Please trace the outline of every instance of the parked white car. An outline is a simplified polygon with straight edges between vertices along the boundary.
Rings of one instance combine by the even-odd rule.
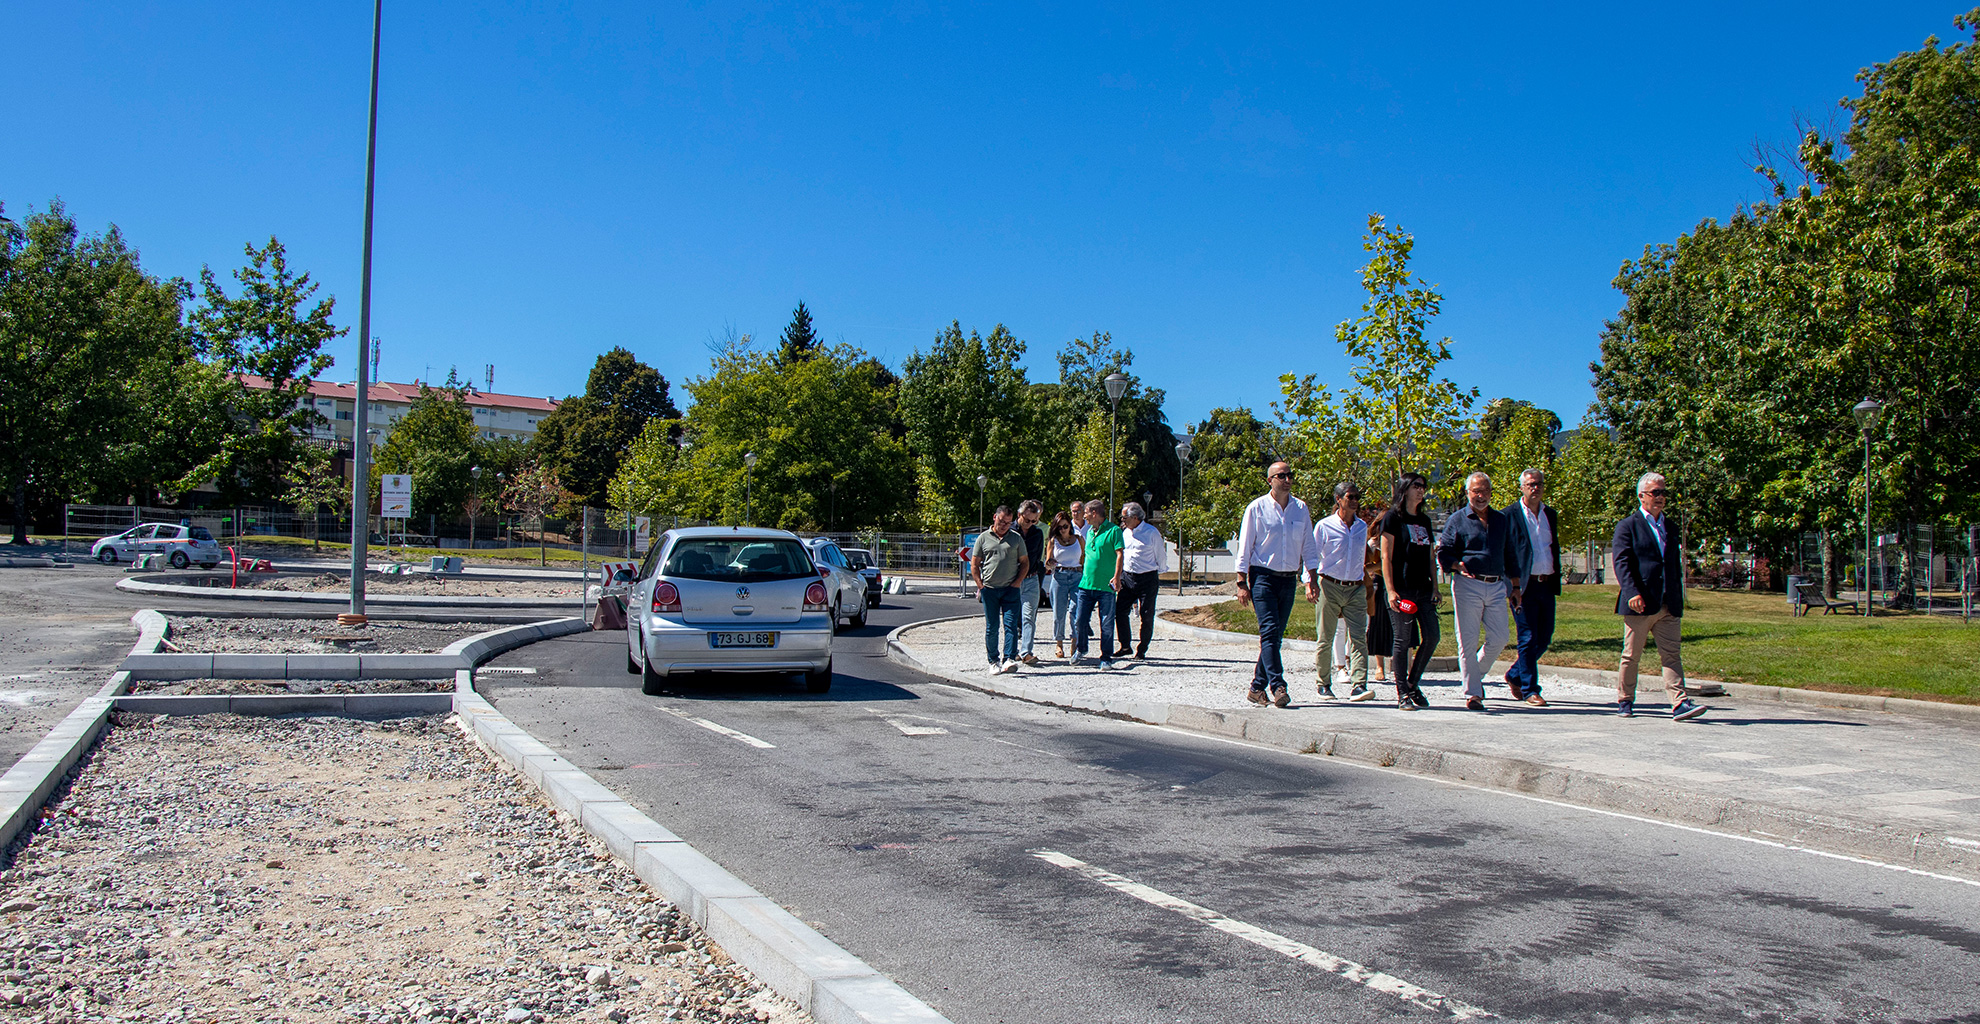
[[[841,548],[852,567],[862,575],[866,582],[866,596],[868,605],[871,609],[880,607],[884,590],[883,573],[872,550],[857,548]]]
[[[808,692],[825,693],[832,683],[833,597],[805,545],[788,531],[752,528],[695,527],[669,531],[656,539],[631,588],[627,612],[628,672],[641,674],[644,694],[661,694],[667,677],[688,673],[803,672]]]
[[[171,567],[182,569],[195,562],[208,569],[216,568],[221,558],[221,547],[205,527],[162,523],[142,523],[120,534],[98,540],[92,547],[92,555],[104,564],[114,564],[121,561],[133,561],[141,554],[165,554]]]
[[[850,621],[852,628],[862,628],[867,624],[868,587],[866,578],[836,543],[828,538],[814,537],[803,541],[815,564],[820,577],[826,583],[835,629],[841,621]]]

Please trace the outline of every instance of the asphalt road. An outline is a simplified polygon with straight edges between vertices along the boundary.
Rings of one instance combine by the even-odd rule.
[[[519,649],[494,663],[537,672],[484,676],[480,685],[504,713],[724,865],[960,1023],[1438,1020],[1477,1009],[1505,1019],[1541,1021],[1980,1021],[1980,890],[1974,886],[1376,769],[1024,704],[936,682],[884,660],[884,633],[900,623],[971,610],[953,597],[890,597],[868,627],[839,637],[834,690],[811,698],[789,677],[731,679],[643,697],[618,634],[587,634]]]

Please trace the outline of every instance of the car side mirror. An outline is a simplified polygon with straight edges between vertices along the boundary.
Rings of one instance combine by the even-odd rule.
[[[614,573],[613,578],[613,582],[630,582],[637,578],[633,569],[621,568]]]

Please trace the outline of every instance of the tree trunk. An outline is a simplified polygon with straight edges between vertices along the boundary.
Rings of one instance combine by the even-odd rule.
[[[28,544],[28,519],[24,478],[17,478],[14,484],[12,496],[13,516],[13,527],[11,543],[19,545]]]
[[[1835,535],[1832,531],[1824,530],[1821,534],[1821,549],[1823,584],[1823,591],[1826,598],[1832,601],[1838,597],[1840,570],[1840,554],[1835,541]]]

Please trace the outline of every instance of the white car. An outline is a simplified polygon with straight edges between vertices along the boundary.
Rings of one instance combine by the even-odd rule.
[[[793,533],[774,529],[699,527],[671,530],[657,539],[632,583],[627,610],[628,672],[641,674],[644,694],[661,694],[667,677],[689,673],[803,672],[808,692],[825,693],[832,683],[832,642],[835,629],[832,598],[805,545]]]
[[[159,523],[142,523],[116,535],[98,540],[92,547],[92,555],[104,564],[114,564],[121,561],[134,561],[140,554],[164,553],[173,568],[183,569],[195,562],[208,569],[216,568],[221,558],[220,546],[207,529],[199,526]]]
[[[812,558],[820,577],[826,583],[835,629],[841,621],[849,620],[852,628],[862,628],[867,624],[868,586],[866,578],[837,544],[828,538],[814,537],[803,541]]]
[[[884,590],[884,583],[882,571],[872,551],[858,548],[843,548],[842,550],[854,569],[862,575],[866,582],[866,596],[868,605],[871,609],[880,607]]]

